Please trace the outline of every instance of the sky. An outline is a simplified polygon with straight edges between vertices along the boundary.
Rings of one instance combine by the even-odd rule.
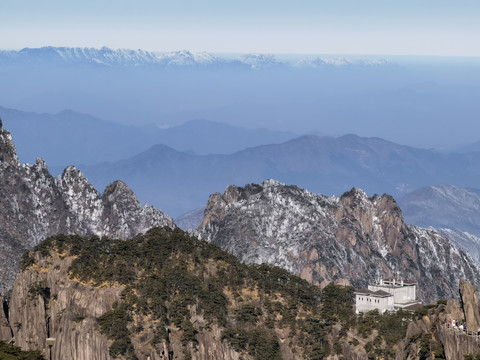
[[[480,56],[480,0],[318,0],[234,0],[81,0],[0,0],[0,49],[20,49],[26,47],[57,46],[82,47],[139,48],[152,51],[169,51],[184,49],[196,52],[234,53],[313,54],[418,55],[451,56]]]

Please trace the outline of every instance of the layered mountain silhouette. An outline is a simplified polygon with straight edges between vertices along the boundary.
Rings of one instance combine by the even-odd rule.
[[[365,138],[354,135],[348,135],[337,138],[308,135],[279,144],[266,145],[249,148],[229,155],[200,155],[177,151],[164,145],[156,145],[134,157],[116,162],[82,167],[88,178],[99,188],[116,178],[121,178],[131,185],[142,201],[148,201],[154,205],[161,203],[162,209],[175,216],[205,205],[210,194],[231,184],[241,185],[263,181],[268,178],[274,178],[284,183],[297,185],[318,193],[339,195],[355,186],[364,189],[368,194],[387,193],[398,196],[416,188],[440,182],[454,184],[458,186],[474,186],[480,174],[480,158],[473,153],[461,154],[447,154],[400,145],[378,138]]]
[[[43,158],[53,170],[61,170],[69,164],[94,164],[107,161],[113,162],[138,154],[156,144],[161,143],[180,151],[188,151],[200,154],[226,154],[267,143],[281,143],[298,136],[292,133],[259,129],[248,129],[201,119],[189,121],[178,126],[167,128],[160,128],[154,125],[138,126],[128,126],[113,122],[105,121],[89,115],[67,110],[54,114],[41,114],[0,107],[0,117],[4,119],[5,125],[14,136],[19,158],[25,162],[34,162],[37,156]]]

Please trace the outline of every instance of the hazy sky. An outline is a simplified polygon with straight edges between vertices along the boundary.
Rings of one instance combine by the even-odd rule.
[[[182,49],[197,51],[247,53],[252,52],[334,54],[382,54],[480,56],[480,0],[291,0],[244,0],[240,1],[224,0],[50,0],[0,0],[0,48],[13,49],[51,45],[56,46],[78,46],[144,49],[154,51],[168,51]]]

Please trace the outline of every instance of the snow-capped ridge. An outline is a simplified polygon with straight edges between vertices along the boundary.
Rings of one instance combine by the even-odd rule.
[[[0,62],[23,64],[79,65],[84,64],[96,66],[123,66],[128,67],[149,66],[172,67],[206,67],[219,65],[223,66],[244,67],[252,69],[263,69],[283,66],[295,68],[353,67],[387,66],[392,64],[387,60],[383,59],[369,60],[354,60],[346,58],[327,58],[303,59],[291,61],[280,61],[275,55],[258,53],[241,55],[235,58],[224,58],[215,56],[205,51],[194,53],[188,50],[181,50],[158,53],[139,49],[135,50],[127,49],[112,49],[105,46],[101,48],[83,47],[60,47],[47,46],[39,48],[24,48],[20,50],[0,50]]]

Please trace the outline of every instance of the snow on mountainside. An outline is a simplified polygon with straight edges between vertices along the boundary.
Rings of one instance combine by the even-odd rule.
[[[478,190],[470,189],[465,189],[450,185],[441,185],[437,186],[424,187],[411,192],[399,199],[399,203],[405,215],[405,219],[410,223],[417,225],[426,227],[431,226],[437,228],[448,228],[456,230],[465,231],[476,236],[480,236],[480,194]]]
[[[204,217],[197,231],[198,236],[216,244],[248,263],[267,263],[285,268],[314,284],[325,285],[330,281],[362,288],[382,277],[414,279],[419,283],[419,298],[429,301],[436,299],[457,297],[458,280],[464,278],[478,286],[480,282],[480,271],[470,258],[462,251],[457,249],[448,239],[436,232],[405,224],[401,212],[394,199],[388,195],[369,197],[362,191],[355,188],[339,197],[328,197],[311,193],[295,186],[287,186],[272,180],[268,180],[259,185],[252,184],[245,187],[229,186],[223,194],[216,193],[211,196],[206,208]]]
[[[104,47],[100,49],[88,48],[50,47],[39,48],[25,48],[19,51],[0,51],[0,61],[11,61],[29,63],[51,62],[49,63],[62,62],[68,64],[94,64],[110,66],[138,66],[142,65],[185,66],[211,64],[220,60],[207,53],[194,54],[186,50],[163,54],[158,54],[142,50],[119,49],[115,50]]]
[[[434,228],[448,238],[460,248],[466,251],[480,266],[480,194],[479,190],[469,188],[467,189],[457,187],[450,185],[437,185],[439,186],[424,187],[411,192],[399,199],[399,203],[404,213],[406,221],[415,225]]]
[[[308,59],[297,60],[292,62],[281,62],[272,54],[245,54],[233,59],[221,58],[205,52],[193,53],[187,50],[183,50],[166,53],[157,53],[141,50],[119,49],[115,50],[105,47],[100,49],[94,48],[46,47],[38,48],[26,48],[19,50],[0,50],[0,63],[15,64],[37,64],[46,63],[55,64],[59,63],[70,64],[85,64],[109,66],[133,66],[156,65],[165,67],[176,66],[182,67],[189,66],[203,66],[222,65],[245,66],[252,69],[256,69],[282,65],[289,65],[293,67],[349,66],[354,65],[358,66],[371,65],[381,66],[391,64],[386,59],[370,60],[355,60],[343,58],[337,59],[329,59],[317,58],[312,60]]]
[[[359,60],[357,61],[350,59],[342,57],[343,58],[322,58],[318,57],[313,59],[302,59],[293,64],[297,67],[317,68],[324,67],[331,67],[354,66],[389,66],[393,65],[391,62],[385,59],[363,60]]]
[[[431,228],[440,233],[446,237],[450,240],[459,248],[463,250],[480,266],[480,238],[467,232],[445,228],[439,228],[437,229]]]
[[[59,233],[106,236],[125,239],[147,230],[155,226],[175,226],[171,218],[155,208],[146,205],[142,207],[135,195],[124,182],[116,181],[107,186],[103,194],[99,193],[88,181],[81,172],[72,166],[66,168],[62,175],[57,178],[52,177],[44,161],[39,159],[33,164],[20,164],[10,133],[2,128],[0,120],[0,204],[0,294],[9,289],[13,283],[23,251],[30,249],[45,238]]]
[[[476,184],[480,171],[480,158],[471,154],[453,155],[446,155],[433,151],[414,148],[397,144],[377,138],[368,138],[351,135],[342,136],[338,138],[311,136],[303,136],[281,143],[253,147],[228,155],[198,155],[157,146],[128,159],[109,164],[82,167],[82,170],[96,187],[104,187],[109,182],[115,179],[124,179],[141,199],[156,204],[160,203],[167,213],[176,216],[204,205],[210,194],[224,188],[230,184],[240,184],[257,183],[269,178],[273,178],[286,183],[292,183],[314,192],[339,195],[354,187],[359,187],[369,194],[386,193],[399,196],[407,189],[412,189],[441,180],[444,182]],[[225,141],[219,136],[212,141]],[[143,174],[141,178],[135,174]]]

